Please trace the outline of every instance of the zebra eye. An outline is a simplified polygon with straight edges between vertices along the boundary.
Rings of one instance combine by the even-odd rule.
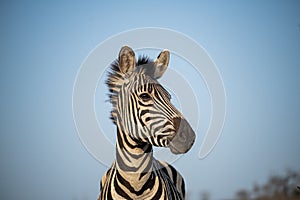
[[[143,93],[138,96],[144,101],[148,101],[151,100],[151,96],[147,93]]]

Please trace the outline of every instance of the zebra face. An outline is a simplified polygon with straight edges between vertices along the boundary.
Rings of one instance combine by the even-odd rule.
[[[180,112],[171,104],[171,96],[157,80],[162,76],[167,68],[169,61],[169,51],[165,50],[161,52],[155,61],[151,61],[146,58],[140,58],[138,62],[135,61],[135,55],[133,51],[130,47],[124,46],[119,53],[118,65],[113,68],[114,72],[110,74],[107,82],[112,93],[111,98],[114,108],[112,112],[112,116],[118,127],[122,127],[123,131],[134,140],[143,143],[148,143],[155,146],[164,147],[169,147],[173,153],[178,154],[187,152],[193,144],[195,139],[195,134],[191,127]]]
[[[151,79],[151,77],[141,76],[143,81],[140,88],[135,92],[131,95],[133,96],[132,100],[136,107],[136,117],[138,120],[138,139],[144,142],[147,142],[155,146],[164,147],[169,147],[172,152],[176,154],[182,153],[186,153],[191,147],[195,139],[195,135],[192,129],[189,124],[184,118],[182,114],[172,105],[171,100],[171,95],[156,81]]]

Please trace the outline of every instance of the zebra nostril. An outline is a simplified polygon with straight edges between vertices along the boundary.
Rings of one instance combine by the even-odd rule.
[[[181,118],[179,117],[175,117],[174,119],[173,117],[173,122],[176,133],[179,129],[180,127]]]
[[[194,142],[195,138],[195,134],[194,132],[186,120],[181,118],[173,118],[174,127],[176,131],[175,135],[172,139],[169,145],[170,151],[176,154],[185,153],[191,148]]]

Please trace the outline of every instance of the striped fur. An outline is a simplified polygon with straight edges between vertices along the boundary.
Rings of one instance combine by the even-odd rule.
[[[194,141],[194,133],[182,115],[170,102],[171,96],[159,83],[157,79],[161,77],[166,70],[169,60],[169,51],[163,51],[154,62],[146,57],[140,57],[135,64],[135,56],[133,50],[126,46],[121,49],[118,60],[111,65],[111,71],[108,76],[107,84],[110,91],[110,99],[113,106],[111,117],[117,128],[116,159],[101,181],[101,186],[99,200],[118,199],[162,199],[179,200],[184,199],[185,193],[185,188],[182,176],[170,165],[164,162],[156,160],[153,156],[153,151],[152,146],[165,147],[169,147],[173,153],[184,153],[189,150]]]

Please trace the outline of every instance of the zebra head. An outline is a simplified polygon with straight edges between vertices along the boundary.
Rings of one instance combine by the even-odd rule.
[[[125,46],[120,49],[118,60],[111,65],[112,69],[108,76],[107,84],[110,91],[110,99],[113,105],[113,109],[111,113],[112,119],[117,126],[133,140],[139,143],[147,143],[155,146],[164,147],[169,147],[174,154],[186,153],[190,149],[194,142],[195,138],[195,134],[188,122],[184,117],[171,103],[171,96],[157,80],[163,75],[167,68],[169,61],[170,54],[168,50],[163,50],[154,62],[146,57],[140,57],[136,63],[135,53],[130,47]]]

